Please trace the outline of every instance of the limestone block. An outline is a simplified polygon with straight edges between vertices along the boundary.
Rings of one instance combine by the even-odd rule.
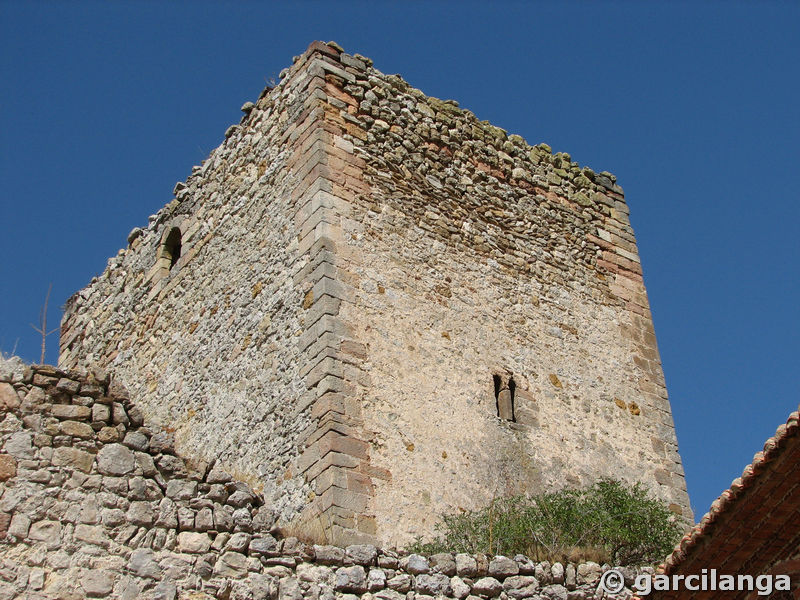
[[[185,552],[193,554],[198,554],[207,552],[211,546],[211,540],[207,533],[185,532],[180,532],[177,537],[178,541],[178,547],[181,552]]]
[[[366,566],[375,564],[377,556],[377,547],[368,544],[348,545],[345,550],[346,555],[354,564]]]
[[[449,553],[438,553],[429,557],[431,571],[435,573],[442,573],[448,576],[452,576],[456,574],[457,570],[453,555]]]
[[[519,574],[519,567],[516,562],[509,558],[501,556],[495,556],[489,563],[489,575],[493,577],[498,577],[502,578]]]
[[[478,595],[491,598],[499,595],[503,590],[503,585],[498,580],[493,577],[483,577],[474,582],[472,589],[473,592]]]
[[[98,470],[101,474],[110,475],[124,475],[130,473],[134,470],[136,463],[133,452],[128,448],[118,443],[114,443],[105,446],[98,451],[97,458]]]
[[[130,556],[127,567],[136,576],[144,578],[157,579],[161,576],[161,569],[156,561],[154,552],[148,548],[140,548],[133,551]]]
[[[0,454],[0,481],[5,481],[15,476],[17,472],[17,462],[13,456],[6,454]]]
[[[438,573],[433,574],[420,574],[415,577],[415,588],[418,593],[432,595],[450,595],[451,590],[450,585],[450,578],[444,574]]]
[[[233,552],[224,552],[219,558],[214,568],[214,574],[218,576],[238,578],[243,576],[247,573],[248,565],[247,557],[241,553]]]
[[[400,568],[414,575],[425,574],[430,571],[430,567],[428,559],[418,554],[413,554],[413,553],[400,560]]]
[[[114,578],[113,574],[103,570],[92,569],[84,571],[79,583],[88,597],[106,598],[111,593],[114,583]]]
[[[34,457],[33,437],[32,434],[26,431],[17,431],[9,436],[4,445],[4,449],[6,453],[19,460],[26,459],[30,459]]]
[[[71,404],[54,404],[51,409],[51,414],[55,417],[61,419],[82,420],[91,418],[92,409],[90,407]]]
[[[465,577],[470,578],[477,574],[477,564],[475,558],[467,554],[461,553],[455,554],[455,561],[457,574],[461,577]]]
[[[363,566],[359,565],[355,565],[351,567],[341,567],[336,570],[335,577],[335,589],[342,592],[363,593],[368,589],[365,570]]]

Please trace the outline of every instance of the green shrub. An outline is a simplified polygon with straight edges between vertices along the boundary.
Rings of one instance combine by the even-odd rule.
[[[648,496],[642,485],[627,486],[619,481],[604,479],[585,489],[569,490],[532,496],[518,496],[494,499],[488,507],[444,516],[437,527],[437,536],[427,543],[417,540],[410,550],[428,554],[439,552],[457,552],[510,555],[524,554],[536,560],[552,560],[567,561],[592,560],[617,564],[640,564],[661,562],[681,537],[682,531],[673,514],[659,501]]]

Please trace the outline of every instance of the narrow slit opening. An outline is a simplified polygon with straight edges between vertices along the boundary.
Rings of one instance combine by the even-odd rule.
[[[176,265],[181,255],[181,233],[179,228],[175,227],[169,232],[164,245],[165,252],[170,262],[169,266],[170,270]]]
[[[512,376],[509,380],[508,385],[509,390],[510,394],[510,408],[511,416],[510,420],[513,422],[516,422],[515,411],[515,392],[516,384]]]
[[[500,375],[494,374],[493,376],[494,390],[494,394],[496,406],[496,413],[499,418],[500,415],[499,395],[501,389],[502,383]]]

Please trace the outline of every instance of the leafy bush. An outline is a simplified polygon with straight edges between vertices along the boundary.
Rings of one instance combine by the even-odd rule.
[[[536,560],[585,560],[608,561],[614,564],[633,564],[656,563],[664,559],[681,537],[682,531],[673,514],[659,501],[650,497],[640,483],[630,487],[612,479],[602,479],[589,488],[541,494],[536,496],[518,496],[494,499],[487,508],[444,516],[437,528],[437,537],[426,544],[417,540],[409,550],[429,554],[440,552],[457,552],[510,555],[524,554]]]

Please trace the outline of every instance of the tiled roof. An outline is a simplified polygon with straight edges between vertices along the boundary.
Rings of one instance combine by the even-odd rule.
[[[788,559],[795,555],[800,547],[800,407],[787,420],[765,444],[763,450],[755,455],[752,463],[744,469],[742,476],[733,481],[730,488],[723,492],[700,521],[680,542],[658,570],[663,573],[693,573],[705,568],[718,568],[720,572],[756,574],[767,570],[779,561]]]

